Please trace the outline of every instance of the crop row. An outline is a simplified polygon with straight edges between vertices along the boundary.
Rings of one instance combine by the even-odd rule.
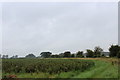
[[[3,59],[2,62],[2,71],[5,73],[37,73],[41,72],[53,74],[63,72],[73,71],[80,70],[78,71],[83,71],[93,66],[94,66],[94,62],[90,61],[81,60],[73,59]]]

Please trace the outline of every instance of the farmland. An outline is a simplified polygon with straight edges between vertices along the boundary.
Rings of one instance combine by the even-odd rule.
[[[116,58],[56,58],[40,59],[34,58],[36,59],[3,59],[2,64],[3,64],[2,68],[3,72],[3,77],[7,75],[16,75],[18,79],[19,78],[117,78],[118,76],[118,67],[117,63],[113,64],[111,63],[118,61]],[[9,65],[9,69],[8,67]]]

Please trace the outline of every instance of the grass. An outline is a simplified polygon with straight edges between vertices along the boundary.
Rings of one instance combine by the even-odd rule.
[[[55,74],[41,73],[36,74],[38,73],[35,73],[31,74],[27,73],[24,73],[14,74],[17,75],[18,78],[118,78],[118,68],[117,64],[113,65],[112,64],[111,62],[117,60],[116,58],[82,58],[83,60],[91,60],[95,62],[95,66],[89,69],[84,71],[84,72],[77,71],[63,72],[59,74]],[[77,59],[81,59],[81,58],[77,58]],[[7,74],[2,74],[5,75]]]
[[[96,65],[97,66],[92,67],[91,69],[79,74],[73,77],[76,78],[117,78],[118,76],[118,67],[116,66],[114,66],[107,62],[101,61],[94,60],[96,61],[94,61]]]
[[[57,78],[118,78],[118,66],[117,65],[113,65],[109,62],[98,60],[91,60],[95,62],[95,66],[91,68],[90,69],[83,72],[75,71],[68,72],[66,73],[62,73],[58,75],[57,74]]]

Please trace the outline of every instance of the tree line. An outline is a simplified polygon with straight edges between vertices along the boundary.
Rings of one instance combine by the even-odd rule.
[[[75,53],[71,53],[70,51],[65,51],[64,53],[56,54],[52,54],[52,52],[42,52],[39,54],[41,55],[37,57],[45,58],[76,58],[74,57],[78,58],[82,58],[86,57],[90,58],[105,57],[105,54],[102,54],[103,50],[103,49],[98,46],[97,46],[93,49],[95,50],[87,49],[85,54],[84,52],[83,54],[83,51],[79,51]],[[116,57],[120,58],[120,46],[118,45],[111,45],[109,48],[109,57]],[[24,57],[26,58],[36,58],[36,56],[33,54],[29,54]],[[13,56],[10,58],[18,58],[18,56]],[[6,56],[3,55],[5,58]],[[7,56],[8,57],[8,54]]]
[[[83,51],[79,51],[75,53],[71,53],[70,51],[65,51],[64,53],[56,54],[52,54],[52,52],[44,52],[40,53],[40,57],[43,58],[75,58],[73,57],[80,58],[86,57],[91,58],[104,57],[106,56],[103,54],[102,55],[103,49],[98,46],[97,45],[94,49],[94,50],[87,49],[85,54],[84,55]],[[118,45],[111,45],[109,48],[109,57],[116,57],[120,58],[120,46]],[[29,57],[34,58],[37,57],[33,54],[29,54],[25,56],[27,57],[25,58],[31,58]]]

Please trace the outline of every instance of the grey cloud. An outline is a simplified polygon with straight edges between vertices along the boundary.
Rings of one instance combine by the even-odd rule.
[[[107,50],[109,45],[112,44],[117,44],[117,16],[117,3],[4,3],[2,7],[3,11],[3,53],[11,55],[16,54],[23,56],[26,54],[31,53],[31,52],[36,54],[37,56],[42,51],[51,51],[54,53],[58,53],[62,52],[66,50],[71,50],[69,51],[74,52],[80,50],[84,50],[88,48],[93,49],[93,47],[97,46],[98,45],[102,47],[105,51]]]

